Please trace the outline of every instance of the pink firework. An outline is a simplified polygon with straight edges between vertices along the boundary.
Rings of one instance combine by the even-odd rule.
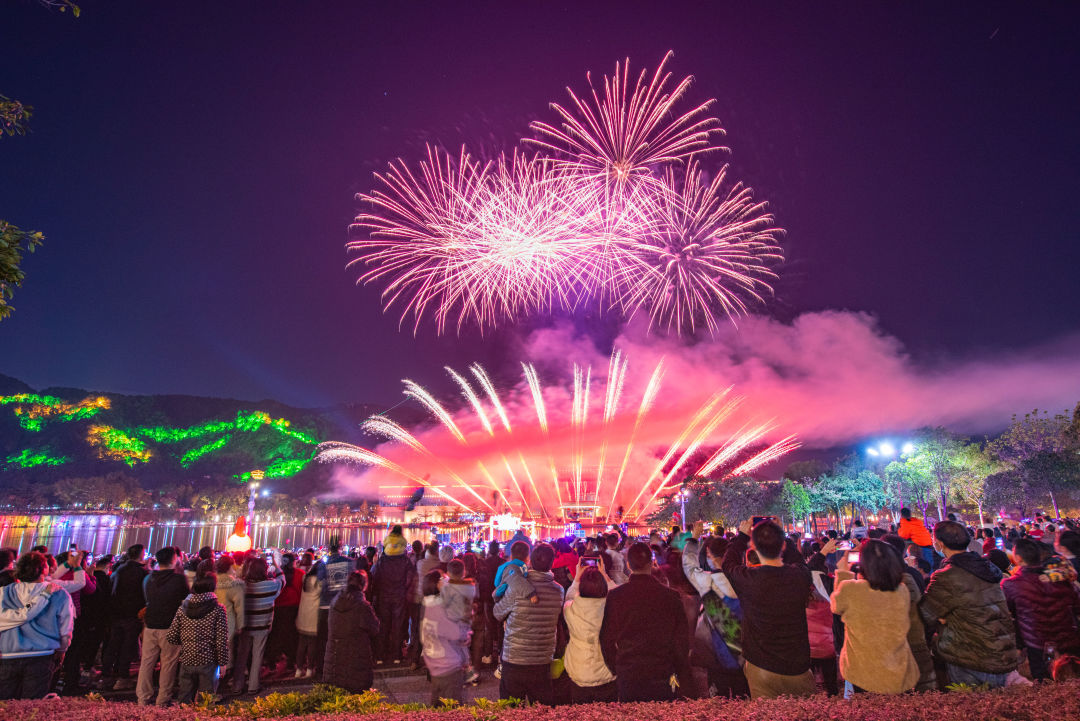
[[[709,100],[683,112],[674,110],[693,80],[689,76],[670,88],[671,73],[665,71],[665,65],[674,53],[668,52],[650,79],[645,69],[632,81],[628,59],[621,64],[616,63],[614,75],[604,77],[602,94],[593,84],[591,74],[587,74],[589,93],[581,97],[568,87],[571,104],[567,107],[552,102],[551,107],[563,119],[558,127],[542,122],[533,122],[530,127],[540,136],[530,141],[551,152],[575,174],[604,180],[608,184],[620,186],[635,178],[649,178],[652,169],[663,164],[679,161],[694,153],[718,148],[712,140],[723,133],[718,120],[706,114],[713,101]]]
[[[626,386],[627,359],[617,350],[609,362],[606,378],[593,375],[591,367],[574,365],[572,386],[544,385],[532,364],[523,364],[524,381],[509,391],[500,391],[483,368],[475,364],[462,374],[446,368],[465,401],[456,411],[414,382],[405,380],[405,394],[425,408],[435,425],[411,431],[382,416],[372,416],[362,428],[388,442],[373,450],[338,442],[321,444],[317,457],[321,462],[358,464],[373,467],[372,476],[387,497],[419,485],[465,511],[484,513],[511,513],[526,517],[553,519],[574,517],[631,520],[644,518],[662,496],[671,492],[690,474],[722,479],[745,474],[799,446],[792,435],[763,448],[766,437],[775,431],[771,420],[745,419],[739,426],[731,422],[741,415],[742,400],[728,388],[672,407],[661,398],[664,363],[655,366],[641,389],[631,390]],[[691,463],[705,448],[717,448],[702,465]]]
[[[628,314],[645,311],[654,325],[677,330],[694,330],[703,323],[710,331],[717,329],[717,308],[726,316],[745,314],[747,301],[765,302],[761,295],[772,290],[767,281],[776,277],[771,267],[784,259],[777,240],[783,232],[776,226],[764,203],[754,201],[752,191],[738,182],[725,191],[726,165],[706,184],[697,159],[691,159],[682,172],[667,167],[659,192],[655,195],[651,220],[638,226],[640,232],[624,244],[629,258],[622,263],[619,295]]]
[[[534,313],[589,307],[599,312],[647,313],[654,326],[680,333],[716,329],[721,318],[739,315],[770,293],[771,267],[782,258],[777,241],[782,232],[741,184],[721,195],[726,167],[708,184],[701,182],[700,154],[720,148],[713,142],[722,132],[716,119],[707,114],[710,101],[679,111],[691,78],[675,83],[665,68],[670,52],[653,74],[643,71],[633,80],[628,64],[616,64],[616,73],[583,97],[571,92],[572,106],[552,105],[563,121],[558,127],[534,122],[538,137],[530,141],[548,155],[527,156],[517,151],[485,165],[462,151],[456,158],[433,147],[415,170],[399,159],[377,177],[378,189],[358,197],[368,206],[350,229],[359,237],[347,246],[361,256],[348,263],[365,266],[357,282],[382,282],[384,310],[400,307],[403,321],[411,314],[415,330],[426,316],[434,319],[437,332],[471,322],[483,329]]]

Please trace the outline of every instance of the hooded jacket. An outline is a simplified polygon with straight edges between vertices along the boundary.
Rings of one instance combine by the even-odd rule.
[[[373,676],[373,659],[372,646],[379,633],[380,624],[374,610],[362,592],[346,590],[337,595],[329,611],[327,644],[324,659],[323,682],[342,688],[353,693],[360,693],[371,687]]]
[[[404,538],[401,534],[390,533],[383,542],[383,554],[389,556],[394,556],[405,555],[408,546]]]
[[[991,674],[1006,674],[1016,669],[1018,660],[1013,623],[1001,584],[1002,572],[982,557],[968,551],[952,555],[931,577],[919,606],[920,613],[927,628],[937,629],[936,652],[944,661],[968,669]]]
[[[613,681],[615,677],[605,663],[600,644],[600,632],[604,617],[606,598],[586,598],[578,596],[564,603],[563,612],[569,632],[569,639],[564,656],[565,669],[573,683],[580,687],[590,687],[602,685]]]
[[[420,626],[421,632],[422,655],[427,669],[432,676],[443,676],[466,666],[468,662],[468,645],[471,632],[469,628],[451,618],[444,600],[441,596],[426,596],[423,601],[423,615]]]
[[[219,603],[224,607],[227,619],[228,634],[230,638],[243,628],[245,621],[245,583],[230,574],[219,574],[215,593]]]
[[[0,658],[8,659],[50,655],[69,646],[74,622],[74,611],[70,596],[65,590],[49,583],[20,583],[6,585],[0,592],[0,612],[6,615],[14,611],[25,610],[28,620],[0,632]],[[45,603],[39,606],[43,597]]]
[[[528,570],[521,592],[512,586],[494,605],[493,612],[496,619],[505,622],[505,632],[501,660],[514,664],[525,665],[536,665],[550,663],[555,652],[557,624],[562,608],[564,592],[561,586],[554,581],[552,573]],[[534,592],[538,598],[536,603],[530,602],[529,597]]]
[[[143,585],[147,609],[144,622],[148,629],[169,629],[179,606],[189,594],[189,589],[184,572],[169,568],[153,572],[143,580]]]
[[[1026,648],[1043,649],[1046,643],[1053,643],[1062,651],[1080,651],[1080,632],[1077,621],[1080,610],[1080,593],[1070,580],[1051,580],[1058,577],[1048,573],[1045,567],[1025,567],[1019,567],[1012,576],[1003,579],[1001,584],[1009,609],[1013,616],[1018,637]]]
[[[144,564],[133,560],[127,560],[115,568],[111,576],[112,585],[111,592],[111,603],[113,618],[134,620],[146,605],[146,600],[143,589],[143,582],[148,573]]]
[[[191,594],[182,603],[175,615],[166,638],[170,644],[180,646],[180,665],[191,667],[213,666],[227,666],[229,662],[229,639],[227,615],[225,608],[219,603],[215,591],[198,594]]]

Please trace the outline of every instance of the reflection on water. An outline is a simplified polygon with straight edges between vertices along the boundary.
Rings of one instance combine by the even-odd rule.
[[[20,516],[0,515],[0,547],[12,547],[22,553],[37,545],[45,545],[55,554],[67,549],[72,543],[97,555],[120,552],[139,542],[152,551],[170,544],[192,554],[204,545],[221,550],[233,527],[233,522],[162,522],[133,525],[120,515],[74,514]],[[293,548],[325,546],[332,536],[337,536],[345,546],[373,545],[382,540],[388,532],[388,526],[372,524],[300,524],[274,523],[255,523],[253,535],[256,547],[278,547]],[[467,540],[472,528],[464,525],[456,528],[439,527],[439,538],[457,543]],[[432,529],[406,525],[405,535],[408,540],[430,541],[433,537]]]

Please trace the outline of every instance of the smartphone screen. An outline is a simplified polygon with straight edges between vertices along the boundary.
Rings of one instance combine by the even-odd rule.
[[[582,560],[582,566],[590,566],[595,567],[598,563],[598,558],[592,557],[583,557]]]
[[[776,518],[773,516],[753,516],[752,519],[752,525],[756,526],[759,523],[766,521],[770,521]]]
[[[860,556],[860,552],[849,552],[848,555],[848,560],[849,564],[854,564],[859,562]]]

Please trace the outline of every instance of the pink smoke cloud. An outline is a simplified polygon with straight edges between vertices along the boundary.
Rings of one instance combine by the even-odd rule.
[[[475,505],[476,497],[450,478],[456,475],[487,498],[494,494],[551,508],[562,494],[555,490],[550,469],[553,464],[563,479],[580,462],[587,476],[601,473],[601,501],[611,493],[612,507],[650,496],[664,481],[657,462],[679,437],[683,437],[676,460],[697,432],[685,433],[690,421],[714,394],[732,388],[723,402],[735,401],[731,414],[710,433],[701,447],[713,450],[745,429],[771,421],[775,428],[762,438],[769,443],[793,432],[805,446],[825,448],[853,443],[875,434],[904,431],[927,425],[944,425],[964,433],[995,432],[1007,424],[1012,414],[1037,408],[1064,409],[1080,399],[1080,344],[1073,342],[1023,353],[927,368],[910,359],[899,340],[883,332],[869,314],[841,311],[806,313],[790,324],[756,316],[699,342],[653,336],[631,323],[614,343],[628,360],[625,383],[617,410],[606,423],[602,419],[609,357],[567,324],[537,331],[523,341],[524,359],[534,364],[545,385],[543,393],[549,431],[541,431],[531,392],[525,380],[497,388],[512,430],[506,433],[490,401],[481,402],[495,433],[490,435],[470,405],[461,397],[440,397],[469,443],[460,444],[441,424],[413,431],[436,460],[425,458],[398,443],[381,443],[375,450],[419,477],[430,477],[455,497]],[[385,469],[373,468],[360,473],[339,468],[338,484],[355,493],[398,485],[403,489],[417,485]],[[592,369],[587,424],[573,424],[572,365]],[[664,366],[662,387],[644,423],[635,428],[641,397],[653,371],[661,361]],[[624,473],[617,495],[612,492],[620,470]],[[626,467],[621,467],[626,447],[632,437]]]

